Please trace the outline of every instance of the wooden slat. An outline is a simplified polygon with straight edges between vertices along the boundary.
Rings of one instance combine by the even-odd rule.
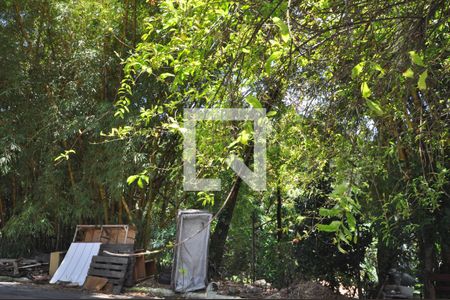
[[[117,279],[124,278],[125,274],[125,272],[123,271],[116,271],[100,269],[92,269],[89,271],[89,275],[107,278],[113,278]]]
[[[114,264],[119,265],[127,265],[128,263],[128,258],[111,256],[94,256],[91,262],[98,263]]]
[[[105,264],[91,263],[91,268],[97,270],[108,270],[121,272],[127,270],[127,266],[125,265],[117,265]]]
[[[134,251],[134,245],[130,244],[102,244],[100,253],[104,252],[102,251],[107,251],[115,253],[133,253]]]

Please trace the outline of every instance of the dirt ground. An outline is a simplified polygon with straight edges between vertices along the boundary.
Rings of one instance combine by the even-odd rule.
[[[139,283],[131,288],[124,289],[123,293],[119,295],[115,295],[102,293],[90,293],[78,287],[51,285],[45,282],[38,283],[25,279],[21,282],[13,281],[5,282],[0,277],[0,299],[113,299],[136,298],[144,299],[167,298],[183,298],[183,294],[174,294],[169,285],[159,283],[153,277],[147,280]],[[289,287],[279,290],[273,287],[264,280],[259,280],[252,284],[237,283],[230,281],[222,281],[214,283],[217,288],[214,292],[219,298],[221,296],[237,298],[258,299],[323,299],[346,300],[351,299],[344,296],[333,293],[331,289],[316,282],[299,282]],[[204,291],[199,291],[197,295],[202,298],[209,295]]]
[[[273,287],[264,280],[259,280],[252,284],[237,283],[230,281],[224,281],[216,282],[218,287],[217,292],[217,296],[230,296],[238,298],[257,299],[322,299],[345,300],[351,299],[342,295],[336,294],[329,288],[317,282],[300,282],[289,287],[279,290]],[[133,291],[137,294],[141,292],[141,295],[149,295],[159,297],[163,296],[162,291],[170,291],[170,287],[171,286],[159,283],[154,279],[149,279],[128,290]],[[153,294],[151,293],[158,290],[159,294]],[[166,298],[173,298],[174,296],[169,296]]]
[[[29,282],[0,281],[0,299],[128,299],[134,299],[138,298],[143,299],[152,299],[153,297],[140,293],[135,293],[131,292],[126,294],[116,295],[100,293],[91,293],[79,288],[64,287],[56,285],[44,284],[36,284]]]
[[[245,284],[241,284],[230,282],[220,282],[219,287],[219,294],[234,296],[239,296],[245,298],[252,298],[281,299],[323,299],[346,300],[350,299],[347,297],[333,293],[333,291],[327,287],[315,282],[300,282],[289,287],[278,290],[271,287],[270,283],[267,283],[263,280],[257,280],[253,285]]]

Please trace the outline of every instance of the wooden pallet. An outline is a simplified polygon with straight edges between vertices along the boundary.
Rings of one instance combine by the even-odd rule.
[[[107,278],[109,284],[112,284],[112,292],[115,294],[119,294],[121,291],[124,284],[125,279],[128,266],[128,258],[121,257],[107,256],[93,256],[92,260],[88,274],[90,276],[95,276],[100,277]]]
[[[110,257],[112,256],[104,252],[105,251],[112,253],[126,254],[130,254],[134,253],[134,245],[126,244],[102,244],[100,248],[99,256],[105,256]],[[134,256],[130,256],[132,257],[128,257],[128,266],[125,278],[124,286],[129,287],[133,286],[135,284],[134,275],[135,262],[136,260]]]

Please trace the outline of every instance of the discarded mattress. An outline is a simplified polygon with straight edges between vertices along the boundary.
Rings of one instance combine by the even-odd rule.
[[[186,210],[178,212],[177,221],[177,234],[171,283],[173,291],[180,292],[189,292],[205,288],[207,280],[208,249],[210,230],[210,223],[212,216],[210,213],[198,210]]]
[[[91,262],[93,256],[98,255],[101,243],[72,243],[64,259],[59,267],[50,281],[51,285],[57,282],[70,282],[82,286],[86,279]]]

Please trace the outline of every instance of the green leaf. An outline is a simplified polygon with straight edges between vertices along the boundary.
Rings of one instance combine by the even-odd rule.
[[[374,112],[376,115],[380,116],[384,114],[384,111],[383,111],[378,103],[370,100],[368,99],[366,99],[366,102],[370,110]]]
[[[419,66],[425,67],[425,65],[421,56],[415,51],[409,51],[409,54],[411,59],[413,63]]]
[[[152,74],[152,72],[153,72],[151,67],[145,66],[142,68],[142,71],[148,73],[148,74]]]
[[[319,215],[327,217],[331,217],[338,216],[341,214],[341,210],[337,209],[332,209],[320,208],[319,211]]]
[[[229,149],[231,148],[240,142],[240,137],[238,137],[238,138],[228,145],[227,148]]]
[[[168,77],[175,77],[175,75],[171,73],[163,73],[159,75],[159,78],[163,80]]]
[[[371,91],[367,83],[368,82],[363,82],[361,85],[361,89],[362,97],[367,99],[368,98],[371,96]]]
[[[347,222],[349,226],[350,231],[354,231],[356,228],[356,220],[354,216],[349,212],[347,212],[346,215]]]
[[[142,178],[139,178],[137,184],[140,188],[144,188],[144,186]]]
[[[185,133],[187,131],[186,128],[181,127],[178,123],[169,123],[171,124],[167,125],[169,128],[179,131],[181,133]]]
[[[427,70],[424,71],[424,72],[420,74],[418,82],[418,88],[423,91],[427,89],[426,78],[427,80],[428,74]]]
[[[140,178],[148,184],[149,182],[149,176],[145,175],[141,175]]]
[[[402,73],[403,77],[408,78],[412,78],[414,77],[414,73],[412,69],[410,68],[409,68],[404,72]]]
[[[377,76],[381,78],[384,77],[385,73],[384,69],[382,68],[380,64],[376,63],[373,63],[372,65],[373,69],[378,71],[381,73]]]
[[[267,117],[272,117],[276,115],[278,113],[275,111],[271,111],[267,113],[266,116]]]
[[[244,132],[243,130],[240,136],[240,142],[245,145],[248,145],[248,142],[250,138],[250,135],[248,131],[244,130]]]
[[[352,79],[354,79],[358,77],[361,73],[363,70],[365,63],[366,62],[361,62],[355,66],[352,70],[352,76],[351,74]]]
[[[300,215],[296,217],[296,220],[297,224],[301,224],[306,218],[307,217],[303,216]]]
[[[350,241],[347,238],[345,234],[341,231],[339,231],[338,234],[339,240],[342,241],[348,245],[350,245]]]
[[[287,43],[290,39],[289,29],[287,25],[279,18],[278,17],[274,17],[273,20],[274,23],[279,27],[282,40]]]
[[[318,223],[317,228],[319,231],[328,232],[336,232],[339,228],[341,224],[341,221],[332,221],[331,223],[327,225],[328,224],[319,224]]]
[[[254,108],[262,108],[262,105],[256,97],[252,95],[250,95],[246,97],[245,100],[248,103]]]
[[[131,175],[133,176],[129,176],[127,179],[127,184],[129,185],[133,183],[139,176],[140,175]]]
[[[283,52],[281,51],[275,51],[270,55],[265,64],[265,71],[269,74],[272,68],[272,62],[273,62],[277,60],[281,57]]]
[[[71,149],[70,150],[66,150],[54,159],[55,162],[58,161],[65,159],[63,160],[69,160],[70,157],[69,156],[70,154],[74,154],[76,153],[75,150]]]
[[[347,254],[347,251],[342,248],[339,242],[337,245],[337,247],[339,251],[340,252],[344,254]]]

